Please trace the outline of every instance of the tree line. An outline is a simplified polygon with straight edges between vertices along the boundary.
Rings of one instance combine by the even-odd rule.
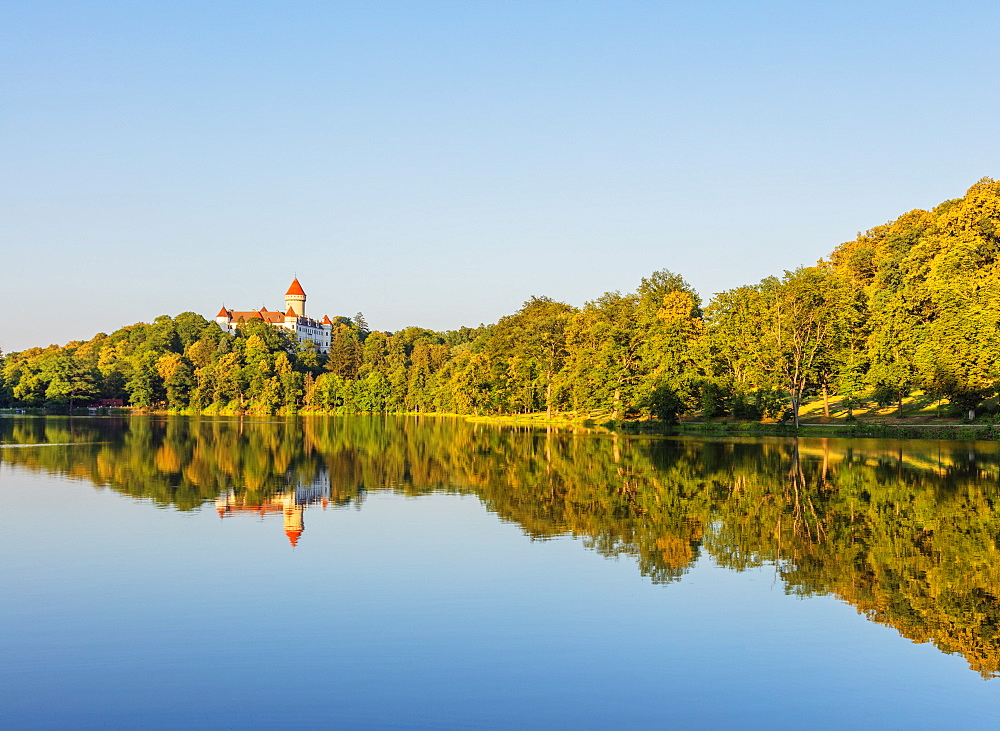
[[[492,325],[437,332],[413,326],[397,332],[370,331],[362,315],[337,319],[327,355],[262,322],[248,322],[233,336],[194,312],[161,317],[84,340],[4,355],[0,371],[0,406],[52,406],[88,403],[99,398],[120,398],[135,407],[218,413],[285,413],[297,411],[390,412],[444,412],[479,415],[554,412],[614,418],[653,417],[672,422],[684,413],[750,419],[777,417],[798,421],[800,406],[808,398],[837,396],[849,410],[869,401],[902,409],[904,397],[918,390],[970,416],[998,391],[1000,365],[1000,182],[985,177],[960,197],[929,210],[914,210],[838,246],[825,261],[717,294],[706,306],[683,277],[664,269],[642,279],[634,293],[608,292],[580,307],[536,296]]]

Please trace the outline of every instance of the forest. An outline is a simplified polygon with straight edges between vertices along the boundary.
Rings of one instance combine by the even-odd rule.
[[[643,278],[633,293],[607,292],[579,307],[537,295],[494,324],[442,332],[412,326],[396,332],[371,331],[362,315],[337,318],[328,355],[261,322],[246,322],[235,336],[223,332],[214,322],[192,312],[132,325],[86,340],[4,354],[0,363],[0,406],[60,409],[117,397],[135,408],[189,413],[406,412],[499,415],[538,413],[617,419],[653,418],[672,423],[684,415],[798,422],[804,401],[833,398],[849,413],[868,404],[895,405],[902,416],[905,401],[916,392],[936,402],[941,415],[975,417],[995,411],[1000,372],[1000,182],[984,177],[961,198],[945,201],[930,211],[914,210],[836,247],[825,260],[718,294],[706,304],[681,276],[665,269]]]

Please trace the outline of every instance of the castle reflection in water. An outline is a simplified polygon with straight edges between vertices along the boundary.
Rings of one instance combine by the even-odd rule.
[[[215,501],[215,507],[221,519],[250,515],[255,516],[262,520],[278,515],[282,515],[284,531],[292,547],[297,545],[305,529],[304,516],[306,507],[318,505],[325,511],[333,501],[336,506],[344,501],[336,501],[332,495],[330,474],[322,468],[312,482],[298,482],[285,491],[280,491],[262,499],[255,499],[248,493],[241,496],[231,489],[218,497]]]

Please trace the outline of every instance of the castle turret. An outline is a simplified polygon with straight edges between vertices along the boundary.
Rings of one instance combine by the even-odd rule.
[[[232,321],[232,314],[224,305],[220,310],[216,317],[217,324],[225,331],[230,331],[230,325]]]
[[[286,293],[284,298],[287,306],[292,309],[298,317],[305,317],[305,309],[306,295],[296,277]]]

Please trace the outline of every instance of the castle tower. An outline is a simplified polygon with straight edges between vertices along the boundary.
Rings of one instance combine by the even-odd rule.
[[[305,309],[306,295],[296,277],[285,294],[285,302],[287,306],[291,308],[298,317],[305,317]]]
[[[222,330],[228,332],[231,330],[232,316],[232,312],[223,305],[216,317],[216,321]]]

